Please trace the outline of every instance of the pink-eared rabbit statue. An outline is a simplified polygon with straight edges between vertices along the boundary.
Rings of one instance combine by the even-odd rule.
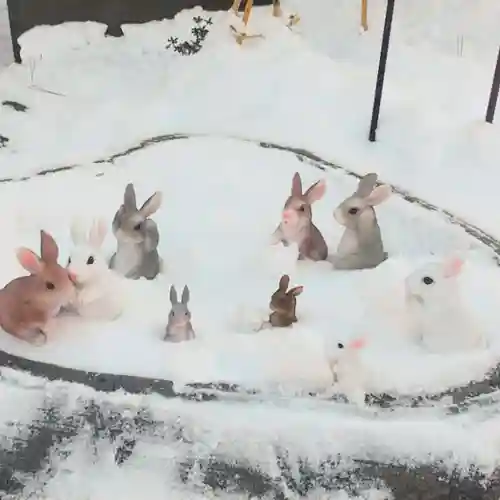
[[[59,248],[51,235],[42,230],[40,234],[41,238],[41,246],[40,257],[27,248],[19,248],[16,253],[19,263],[30,275],[16,278],[7,284],[0,292],[0,326],[8,333],[20,339],[36,345],[43,345],[47,340],[48,322],[59,313],[60,309],[70,303],[74,297],[75,289],[71,276],[66,269],[58,264]]]
[[[293,175],[291,193],[285,203],[282,213],[282,220],[274,232],[272,238],[274,244],[281,242],[286,246],[293,244],[297,244],[299,252],[299,259],[302,260],[322,261],[327,259],[328,255],[328,248],[324,238],[319,230],[312,221],[312,204],[322,199],[326,191],[326,184],[324,180],[318,181],[312,185],[303,193],[300,174],[297,172]]]

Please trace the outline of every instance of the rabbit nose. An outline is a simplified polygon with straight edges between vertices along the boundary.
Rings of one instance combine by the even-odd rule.
[[[288,209],[289,210],[284,210],[282,214],[282,217],[284,221],[288,221],[292,219],[294,214],[292,210]]]
[[[74,273],[70,271],[68,271],[68,276],[71,281],[75,284],[76,284],[77,280],[77,275]]]

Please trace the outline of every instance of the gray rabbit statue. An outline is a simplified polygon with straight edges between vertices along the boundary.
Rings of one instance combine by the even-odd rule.
[[[381,234],[374,207],[388,199],[392,193],[391,187],[387,185],[377,185],[377,174],[369,173],[360,179],[357,190],[337,207],[334,212],[334,219],[345,228],[335,255],[331,257],[334,269],[343,270],[354,270],[375,268],[387,259],[388,255],[384,250]]]
[[[179,302],[175,286],[172,285],[170,289],[170,300],[172,305],[164,338],[165,341],[174,342],[180,342],[195,339],[195,333],[192,326],[191,319],[191,313],[188,308],[188,304],[190,296],[190,292],[187,284],[184,288],[182,293],[181,302]]]
[[[125,190],[123,203],[116,213],[112,223],[112,229],[117,241],[117,250],[110,260],[109,267],[129,279],[137,279],[144,277],[149,280],[153,279],[161,272],[162,262],[157,249],[159,242],[159,233],[157,225],[150,217],[160,208],[162,200],[161,192],[156,192],[144,202],[140,209],[137,208],[135,190],[133,184],[129,183]]]

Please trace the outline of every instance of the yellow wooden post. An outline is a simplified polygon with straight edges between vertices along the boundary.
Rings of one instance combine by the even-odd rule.
[[[243,16],[243,22],[245,26],[246,27],[248,23],[253,5],[253,0],[246,0],[246,3]]]
[[[368,15],[367,10],[368,4],[368,0],[361,0],[361,25],[365,32],[366,31],[368,30]]]
[[[249,38],[263,38],[263,35],[259,34],[255,34],[251,35],[247,34],[247,27],[253,5],[253,0],[246,0],[243,16],[244,31],[240,32],[232,25],[229,26],[238,44],[242,45],[243,41]],[[237,1],[232,5],[234,6]],[[239,10],[239,4],[238,7]]]

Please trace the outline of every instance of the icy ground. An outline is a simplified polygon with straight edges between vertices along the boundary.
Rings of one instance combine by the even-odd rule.
[[[227,25],[235,20],[226,13],[213,14],[214,26],[201,53],[184,59],[163,49],[170,35],[185,39],[198,9],[181,13],[176,20],[125,27],[126,38],[103,39],[104,27],[92,23],[37,29],[21,38],[26,65],[7,68],[0,76],[0,100],[13,100],[29,106],[26,114],[2,107],[0,133],[10,138],[9,146],[0,150],[0,177],[18,179],[47,169],[75,165],[72,170],[0,185],[2,284],[21,273],[13,252],[18,245],[37,246],[38,229],[47,228],[60,244],[62,263],[70,252],[69,224],[74,216],[102,216],[110,223],[127,182],[134,181],[140,202],[156,190],[164,192],[163,206],[155,216],[161,231],[161,251],[167,272],[154,282],[129,282],[124,285],[129,305],[123,318],[108,326],[65,317],[50,344],[37,350],[0,335],[0,348],[35,359],[81,368],[172,379],[177,383],[225,380],[265,391],[260,401],[201,404],[117,395],[112,404],[149,408],[171,428],[173,415],[190,431],[197,457],[216,452],[245,459],[272,474],[276,447],[287,447],[293,456],[308,456],[315,464],[331,455],[417,463],[441,460],[447,467],[477,465],[486,472],[496,467],[500,456],[497,405],[450,417],[438,409],[356,410],[347,406],[303,397],[309,390],[327,390],[332,380],[326,358],[335,343],[364,334],[369,342],[364,357],[374,391],[400,393],[434,392],[482,378],[500,357],[498,334],[499,272],[490,250],[438,215],[394,196],[377,210],[390,259],[374,271],[334,273],[324,265],[296,264],[294,252],[267,245],[296,170],[307,185],[322,177],[327,183],[327,195],[314,206],[314,218],[333,252],[342,233],[331,212],[355,187],[355,180],[338,170],[323,171],[287,152],[265,149],[240,137],[305,148],[356,173],[378,172],[381,178],[449,210],[499,237],[500,221],[496,207],[500,128],[482,122],[500,35],[497,24],[500,6],[492,0],[470,2],[413,0],[397,6],[377,144],[366,141],[384,10],[382,1],[370,1],[369,31],[361,36],[358,30],[359,6],[353,1],[299,0],[284,3],[286,12],[298,11],[303,21],[293,32],[263,9],[256,11],[250,28],[266,35],[240,48],[231,39]],[[186,457],[186,446],[149,439],[142,443],[121,469],[113,463],[111,446],[102,440],[97,456],[81,439],[53,452],[51,479],[36,473],[29,485],[38,498],[88,500],[138,498],[146,483],[152,500],[179,489],[179,498],[195,498],[195,490],[179,485],[172,465],[165,476],[165,462]],[[399,322],[403,279],[416,265],[457,253],[468,261],[459,282],[466,302],[490,340],[489,350],[447,356],[425,353],[406,338]],[[8,421],[30,422],[49,394],[66,413],[96,396],[93,391],[14,376],[4,369],[6,406],[0,411],[3,437],[14,435]],[[252,325],[266,311],[269,298],[284,271],[305,290],[298,300],[299,323],[289,331],[252,333]],[[169,284],[191,286],[193,322],[199,338],[194,342],[170,346],[159,341],[168,315]],[[175,133],[201,133],[203,137],[159,143],[108,162],[109,158],[154,136]],[[107,257],[114,249],[111,234],[104,245]]]

